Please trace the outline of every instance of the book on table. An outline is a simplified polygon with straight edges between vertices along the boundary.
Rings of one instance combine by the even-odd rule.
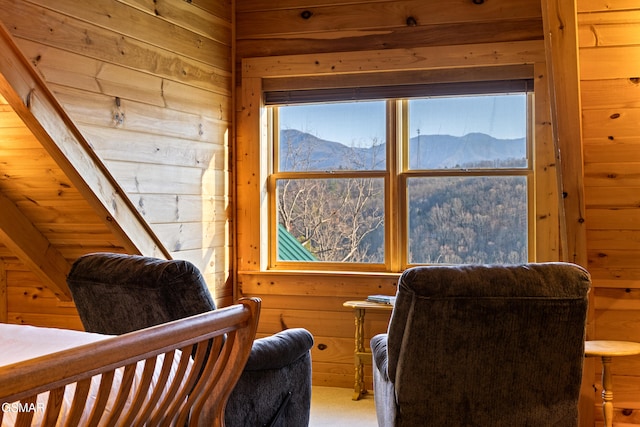
[[[395,296],[376,294],[378,295],[370,295],[367,297],[367,301],[370,302],[380,303],[385,304],[391,304],[391,305],[395,303]]]

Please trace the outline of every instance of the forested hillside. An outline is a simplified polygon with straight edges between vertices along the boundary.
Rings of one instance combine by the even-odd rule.
[[[514,263],[527,261],[527,182],[524,176],[485,176],[451,177],[414,177],[407,180],[408,258],[409,263]],[[278,221],[313,254],[321,261],[383,263],[384,259],[384,180],[380,178],[342,178],[316,179],[287,179],[278,181]],[[524,140],[501,140],[477,133],[458,137],[446,135],[424,135],[411,139],[409,146],[409,169],[455,169],[468,170],[500,167],[517,169],[527,165]],[[385,170],[385,143],[372,143],[370,147],[350,147],[338,142],[326,141],[297,130],[289,129],[281,132],[281,171]]]

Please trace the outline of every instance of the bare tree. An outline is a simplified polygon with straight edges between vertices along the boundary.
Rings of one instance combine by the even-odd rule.
[[[382,178],[363,178],[346,177],[342,178],[285,179],[278,180],[277,189],[277,205],[278,221],[312,253],[321,261],[340,262],[383,262],[382,241],[372,238],[372,234],[381,229],[384,223],[384,184]],[[305,144],[294,144],[289,141],[283,141],[280,152],[286,159],[289,170],[297,171],[314,170],[312,151],[313,147],[306,145],[306,149],[300,149]],[[357,169],[370,169],[368,162],[375,161],[376,155],[370,153],[370,159],[364,159],[358,156],[363,151],[352,148],[341,153],[351,157],[340,159],[341,164],[348,164]],[[373,150],[381,145],[373,141]]]

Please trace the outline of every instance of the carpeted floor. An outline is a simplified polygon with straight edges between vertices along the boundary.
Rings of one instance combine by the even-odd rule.
[[[377,425],[373,395],[371,392],[357,401],[352,400],[353,389],[343,388],[314,386],[312,390],[312,396],[310,422],[310,427],[376,427]]]

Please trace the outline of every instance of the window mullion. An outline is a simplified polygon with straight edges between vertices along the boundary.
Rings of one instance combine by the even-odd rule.
[[[398,110],[398,101],[394,100],[389,100],[386,105],[387,153],[387,176],[385,182],[385,208],[386,212],[385,217],[385,262],[389,271],[399,271],[400,265],[400,256],[399,252],[401,237],[399,226],[399,216],[398,194],[399,189],[397,181],[398,175],[398,157],[399,137]]]

